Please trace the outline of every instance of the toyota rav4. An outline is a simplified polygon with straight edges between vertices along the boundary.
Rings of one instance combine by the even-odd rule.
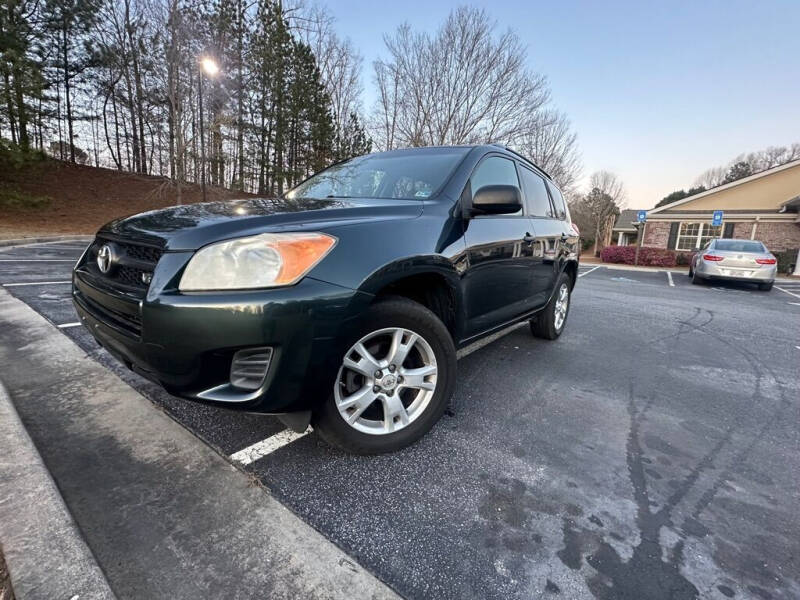
[[[515,152],[496,145],[405,149],[372,154],[338,163],[304,181],[284,196],[179,206],[116,220],[103,227],[76,265],[73,274],[73,300],[80,318],[99,343],[128,367],[162,385],[168,392],[184,398],[254,412],[277,414],[290,427],[301,432],[311,424],[328,442],[354,453],[378,453],[396,450],[418,440],[442,416],[455,385],[457,350],[526,319],[535,337],[556,340],[564,330],[578,267],[578,236],[561,193],[547,173]]]

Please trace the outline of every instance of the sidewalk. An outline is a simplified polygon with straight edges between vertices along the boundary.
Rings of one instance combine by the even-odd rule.
[[[29,434],[51,474],[73,518],[117,597],[182,599],[211,598],[398,598],[391,590],[283,506],[241,472],[114,375],[87,356],[43,318],[0,289],[0,375]],[[3,495],[14,494],[4,487]]]

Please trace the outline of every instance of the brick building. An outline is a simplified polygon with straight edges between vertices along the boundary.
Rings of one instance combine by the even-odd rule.
[[[762,240],[772,252],[800,249],[800,159],[706,191],[649,211],[641,245],[690,252],[702,247],[711,238],[718,237]],[[711,223],[714,210],[724,210],[724,221],[722,226],[714,227]]]

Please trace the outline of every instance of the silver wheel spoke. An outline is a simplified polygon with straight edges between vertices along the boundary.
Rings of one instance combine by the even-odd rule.
[[[398,395],[388,396],[383,398],[384,412],[384,427],[388,433],[405,426],[409,423],[409,416],[407,411]]]
[[[434,390],[436,385],[435,382],[426,381],[425,378],[436,374],[437,370],[435,366],[425,366],[414,369],[404,369],[402,372],[403,380],[401,384],[403,387],[428,390]]]
[[[344,360],[343,365],[348,368],[361,374],[370,379],[376,371],[381,369],[381,363],[367,350],[363,344],[360,342],[353,347],[353,351],[359,355],[361,359],[356,362],[349,358],[349,354]]]
[[[349,411],[352,407],[354,410],[347,413],[347,421],[351,423],[358,419],[363,412],[374,402],[377,396],[373,391],[371,387],[367,385],[362,388],[353,394],[344,398],[338,405],[340,411]]]
[[[411,349],[412,349],[418,338],[416,334],[401,329],[397,329],[392,336],[392,343],[386,360],[390,363],[400,367],[405,361]],[[407,336],[405,343],[402,339]]]

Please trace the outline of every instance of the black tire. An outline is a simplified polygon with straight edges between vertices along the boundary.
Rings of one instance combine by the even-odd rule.
[[[765,283],[759,283],[758,286],[759,290],[764,291],[769,291],[772,289],[773,285],[774,282],[767,282]]]
[[[688,277],[693,278],[694,274],[694,272],[691,264],[690,263],[688,273]]]
[[[691,283],[695,285],[701,285],[705,284],[706,280],[702,278],[699,277],[696,272],[693,272],[692,275]]]
[[[562,273],[559,277],[556,284],[554,293],[546,307],[530,320],[530,329],[534,337],[550,340],[556,340],[561,334],[566,324],[571,304],[571,290],[570,280],[566,273]],[[556,307],[559,295],[563,286],[566,286],[567,306],[563,319],[559,327],[556,326]]]
[[[350,453],[366,455],[393,452],[401,449],[415,442],[431,429],[445,411],[454,389],[456,374],[456,351],[451,335],[440,319],[429,309],[418,303],[403,297],[391,297],[374,303],[364,314],[359,325],[348,333],[341,346],[342,361],[350,348],[357,342],[371,333],[386,328],[402,328],[412,331],[424,339],[432,350],[436,361],[436,385],[428,403],[417,417],[402,428],[390,433],[374,434],[362,432],[347,423],[337,407],[335,396],[331,391],[326,400],[313,412],[312,425],[328,443]],[[339,385],[339,374],[337,373],[333,386]]]

